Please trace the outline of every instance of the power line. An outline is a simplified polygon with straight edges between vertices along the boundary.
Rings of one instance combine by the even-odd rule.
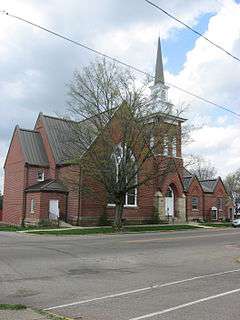
[[[231,53],[221,46],[209,39],[201,33],[191,27],[185,23],[181,20],[177,18],[159,6],[151,1],[147,0],[142,0],[144,1],[150,5],[154,7],[162,12],[168,16],[190,30],[194,33],[199,37],[203,38],[205,40],[209,43],[225,53],[226,54],[239,62],[240,62],[240,58],[239,58]]]
[[[49,33],[55,36],[72,43],[83,48],[103,57],[113,61],[131,69],[151,78],[154,79],[154,76],[145,71],[133,66],[118,59],[110,56],[97,50],[90,47],[61,34],[44,27],[35,23],[15,15],[11,14],[4,10],[0,10],[0,13],[4,14],[8,16],[16,19],[40,29]],[[232,114],[234,116],[238,118],[240,118],[240,114],[237,113],[230,109],[226,106],[223,106],[205,98],[189,91],[178,86],[173,84],[161,81],[160,82],[187,94],[202,101],[206,103],[214,106]]]

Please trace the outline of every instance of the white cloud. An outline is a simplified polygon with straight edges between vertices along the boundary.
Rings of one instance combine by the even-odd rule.
[[[1,148],[0,161],[0,166],[2,166],[14,126],[18,123],[22,126],[32,128],[38,111],[43,111],[47,113],[63,112],[66,104],[65,85],[71,78],[73,70],[95,57],[86,51],[12,18],[0,15],[0,40],[1,96],[0,107],[2,120],[0,124],[0,144]],[[160,30],[161,36],[166,40],[177,36],[175,31],[183,27],[155,9],[138,0],[127,1],[127,5],[122,1],[102,0],[100,6],[98,0],[81,1],[69,0],[67,4],[65,0],[51,0],[47,1],[31,0],[0,0],[0,8],[58,31],[95,48],[117,57],[144,70],[152,72],[155,60],[156,40]],[[206,45],[199,38],[194,49],[188,54],[186,62],[180,74],[174,77],[166,72],[166,77],[182,86],[223,103],[231,102],[236,109],[239,104],[239,72],[235,64],[231,64],[231,59]],[[224,2],[222,10],[219,1],[202,0],[202,1],[189,0],[186,11],[186,2],[181,0],[174,0],[164,3],[164,8],[168,10],[188,23],[195,25],[202,14],[209,13],[218,13],[210,20],[208,36],[217,41],[228,49],[240,54],[238,46],[239,35],[238,6],[229,1]],[[211,126],[212,118],[208,113],[211,108],[194,103],[190,106],[195,108],[192,119],[198,109],[199,118],[202,114],[202,109],[206,111],[202,123]],[[224,128],[229,124],[220,119],[221,115],[217,115],[217,126]],[[173,94],[175,98],[182,102],[191,102],[188,97]],[[234,155],[234,150],[232,149],[230,156]]]
[[[231,58],[219,50],[211,46],[204,39],[200,38],[196,41],[194,49],[188,52],[186,61],[180,73],[176,76],[168,74],[170,81],[180,86],[239,113],[240,98],[239,94],[240,80],[240,63]],[[196,153],[205,156],[215,164],[218,169],[219,173],[223,175],[240,167],[240,118],[235,117],[229,113],[210,105],[201,102],[194,98],[175,90],[170,91],[175,102],[182,101],[190,105],[187,115],[192,123],[203,125],[200,129],[193,132],[192,137],[194,141],[187,147],[187,151],[191,153]],[[221,10],[214,16],[210,19],[207,31],[205,35],[237,56],[240,56],[240,5],[232,1],[224,1]]]

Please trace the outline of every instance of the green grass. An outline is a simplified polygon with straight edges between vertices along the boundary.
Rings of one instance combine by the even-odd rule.
[[[0,232],[2,231],[11,232],[22,231],[43,229],[43,230],[50,229],[59,229],[58,227],[54,226],[53,227],[47,226],[49,227],[45,226],[44,227],[42,226],[29,226],[25,227],[17,226],[8,226],[0,225]]]
[[[174,231],[190,229],[198,229],[198,227],[197,226],[187,225],[182,225],[178,224],[180,225],[160,225],[152,226],[154,225],[134,226],[126,226],[124,229],[125,231],[130,232],[138,232],[161,231]]]
[[[59,235],[59,236],[64,235],[81,235],[102,234],[107,234],[114,233],[114,231],[112,227],[102,227],[98,228],[88,228],[80,229],[56,230],[45,230],[33,232],[29,232],[27,233],[38,234]],[[185,225],[166,225],[162,226],[158,225],[155,226],[151,225],[144,225],[142,226],[125,226],[123,230],[123,232],[131,233],[132,232],[140,232],[138,233],[147,232],[169,231],[174,231],[190,229],[195,229],[199,228],[197,226]]]
[[[20,227],[14,226],[0,226],[0,231],[8,231],[13,232],[15,231],[26,230],[27,228]]]
[[[0,310],[22,310],[28,308],[24,305],[20,304],[0,304]]]
[[[200,223],[205,226],[216,227],[220,227],[224,228],[228,227],[232,227],[232,226],[231,222],[218,222],[220,223],[215,222],[217,223],[211,222],[207,223]]]

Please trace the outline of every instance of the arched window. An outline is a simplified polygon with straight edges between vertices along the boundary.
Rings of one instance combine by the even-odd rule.
[[[173,192],[171,188],[169,186],[168,189],[166,193],[166,197],[172,197],[173,196]]]
[[[111,164],[113,167],[111,171],[112,173],[113,184],[117,188],[119,188],[118,183],[121,184],[124,179],[128,188],[132,185],[134,189],[131,189],[126,193],[125,198],[125,206],[137,206],[137,188],[133,186],[135,186],[137,182],[136,167],[136,160],[134,155],[132,151],[121,145],[123,144],[118,144],[116,147],[114,152],[111,157]],[[108,205],[113,206],[115,205],[114,191],[108,195]],[[121,185],[120,188],[121,190]]]

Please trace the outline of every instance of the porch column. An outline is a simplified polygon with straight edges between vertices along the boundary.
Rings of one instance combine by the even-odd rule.
[[[165,198],[160,191],[156,192],[155,195],[154,204],[156,215],[158,215],[160,222],[162,221],[166,221],[165,210]]]
[[[177,221],[180,222],[186,222],[186,198],[185,194],[182,194],[182,196],[177,198],[176,201],[177,217]]]

